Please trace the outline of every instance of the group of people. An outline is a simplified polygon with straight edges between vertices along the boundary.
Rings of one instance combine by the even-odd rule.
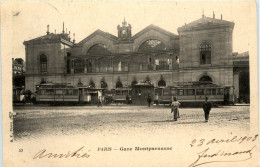
[[[180,102],[176,100],[178,99],[175,96],[171,104],[171,113],[173,113],[173,120],[176,121],[177,121],[178,118],[180,118],[179,112]],[[205,122],[208,122],[209,118],[209,115],[211,108],[212,107],[210,102],[208,102],[208,98],[206,97],[205,96],[205,101],[203,105],[204,114],[205,118]]]

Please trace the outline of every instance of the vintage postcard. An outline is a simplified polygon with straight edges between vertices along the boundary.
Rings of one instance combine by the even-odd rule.
[[[258,100],[257,45],[257,30],[256,1],[191,1],[187,2],[175,1],[124,2],[92,1],[67,1],[11,2],[3,1],[1,5],[1,43],[3,150],[4,167],[77,167],[81,166],[102,167],[167,167],[171,166],[182,167],[231,167],[235,166],[252,167],[259,167]]]

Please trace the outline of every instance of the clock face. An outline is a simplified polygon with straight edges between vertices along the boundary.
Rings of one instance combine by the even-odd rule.
[[[125,35],[126,34],[126,30],[122,30],[122,34]]]

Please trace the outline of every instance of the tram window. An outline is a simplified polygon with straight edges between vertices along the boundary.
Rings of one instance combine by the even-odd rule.
[[[77,95],[78,94],[78,90],[74,89],[73,91],[73,95]]]
[[[197,95],[204,95],[204,89],[197,89],[196,92]]]
[[[186,89],[185,91],[185,95],[194,95],[195,94],[194,91],[195,93],[194,89]]]
[[[163,95],[167,96],[170,95],[170,90],[168,89],[164,89],[163,91]]]
[[[40,93],[40,95],[45,95],[45,90],[41,90]]]
[[[116,91],[116,95],[121,95],[121,91]]]
[[[171,89],[171,95],[176,95],[176,90],[175,89]]]
[[[67,89],[66,92],[67,95],[72,95],[72,89]]]
[[[124,95],[127,95],[128,93],[128,91],[126,90],[124,91],[122,91],[123,96]]]
[[[216,89],[212,89],[212,95],[216,95]]]
[[[156,89],[155,92],[155,94],[162,95],[162,89]]]
[[[223,89],[216,89],[216,94],[219,95],[223,95]]]
[[[183,89],[179,89],[181,90],[178,90],[178,95],[183,95],[184,93]]]
[[[211,95],[211,89],[206,89],[206,95]]]
[[[84,89],[84,95],[88,95],[88,89]]]
[[[53,95],[54,94],[54,90],[52,89],[46,89],[46,90],[45,94],[48,95]]]
[[[64,92],[60,89],[57,89],[56,92],[57,95],[62,95],[63,93]]]

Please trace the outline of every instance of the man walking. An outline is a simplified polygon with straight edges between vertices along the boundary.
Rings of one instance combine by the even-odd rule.
[[[209,115],[211,108],[212,107],[210,102],[208,102],[208,98],[206,97],[205,96],[205,101],[203,105],[204,114],[205,116],[205,122],[208,122],[209,116]]]
[[[149,94],[148,95],[147,99],[148,105],[148,107],[150,107],[152,99],[151,98]]]

